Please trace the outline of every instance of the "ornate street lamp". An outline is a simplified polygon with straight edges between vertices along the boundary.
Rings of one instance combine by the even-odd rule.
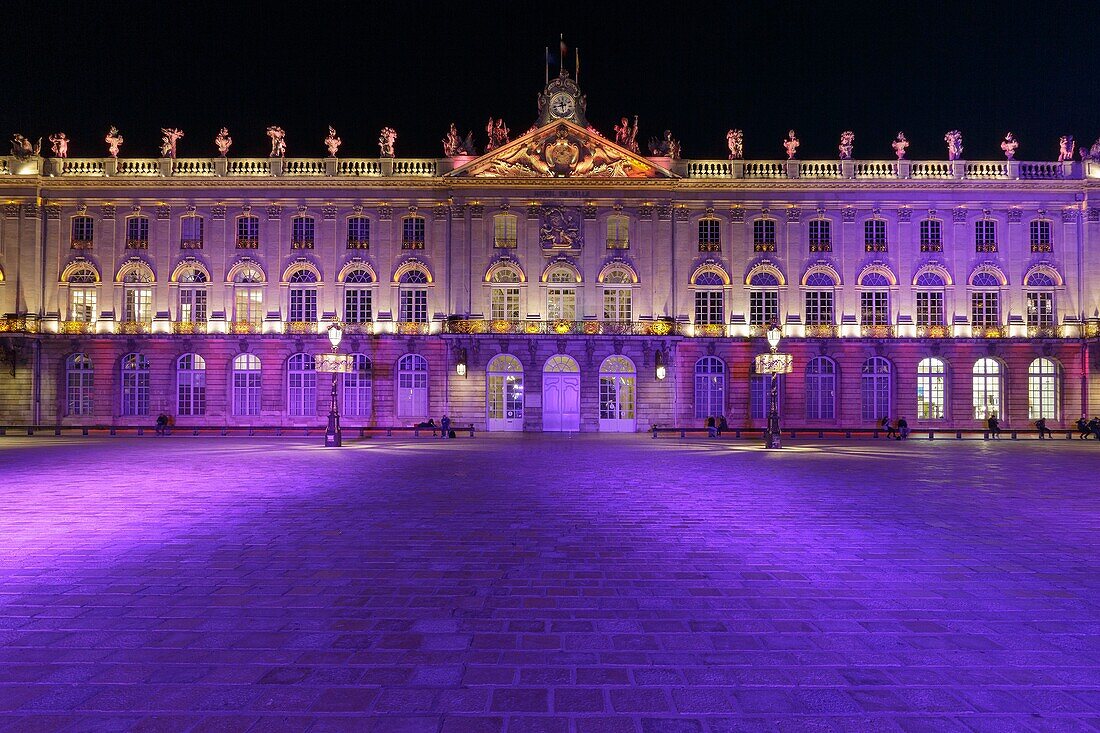
[[[667,375],[667,368],[665,363],[664,354],[659,348],[655,353],[655,376],[657,380],[664,380]]]
[[[325,436],[325,447],[340,447],[342,443],[342,438],[338,408],[338,395],[337,380],[339,374],[350,372],[350,356],[346,354],[340,354],[337,350],[342,339],[343,331],[339,323],[334,321],[327,329],[328,336],[332,349],[331,353],[315,355],[315,371],[322,373],[332,373],[332,379],[330,408]]]
[[[778,348],[782,335],[782,331],[777,321],[773,321],[767,332],[767,339],[770,349],[770,353],[757,355],[755,359],[755,369],[757,374],[771,374],[770,393],[770,404],[765,433],[765,447],[771,449],[781,448],[781,432],[779,424],[778,407],[778,374],[783,373],[790,373],[793,368],[793,359],[791,354],[779,353]]]

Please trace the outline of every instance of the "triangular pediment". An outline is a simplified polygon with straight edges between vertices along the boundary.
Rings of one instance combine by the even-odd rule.
[[[679,178],[673,172],[582,127],[566,120],[559,120],[529,132],[516,140],[489,152],[457,168],[446,175],[451,177],[524,179],[541,178],[605,178],[646,179]]]

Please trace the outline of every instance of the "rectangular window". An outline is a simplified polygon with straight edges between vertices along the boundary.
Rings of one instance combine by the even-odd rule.
[[[751,374],[749,378],[750,418],[756,420],[763,420],[767,418],[770,411],[770,395],[772,376],[768,375]],[[783,379],[780,375],[777,385],[777,412],[782,413]]]
[[[886,221],[882,219],[870,219],[865,222],[865,252],[887,252],[887,236]]]
[[[506,248],[513,249],[517,247],[517,217],[510,215],[499,215],[494,218],[494,247],[499,248]]]
[[[260,414],[261,383],[261,373],[259,369],[249,370],[234,370],[233,375],[233,416],[256,416]]]
[[[603,320],[608,321],[632,321],[632,291],[625,288],[604,288],[604,307]]]
[[[126,247],[130,249],[147,249],[149,241],[149,219],[145,217],[131,217],[126,220]]]
[[[408,217],[403,220],[403,230],[402,249],[424,249],[425,241],[425,219],[418,216],[416,217]]]
[[[311,217],[295,217],[292,221],[292,249],[314,249],[315,243],[315,220]]]
[[[916,326],[945,326],[944,295],[943,291],[927,291],[917,290],[916,295]]]
[[[1026,311],[1027,326],[1034,328],[1050,328],[1054,326],[1053,293],[1045,291],[1028,291],[1026,295]]]
[[[613,216],[608,219],[606,247],[609,249],[629,249],[629,219],[624,216]]]
[[[152,317],[151,304],[151,288],[135,288],[129,287],[125,289],[124,314],[124,322],[151,324]]]
[[[184,416],[197,416],[204,415],[206,411],[206,377],[205,370],[178,370],[177,375],[177,406],[178,414]]]
[[[547,291],[547,318],[552,321],[563,320],[576,321],[576,289],[570,288],[550,287]]]
[[[181,219],[181,249],[199,249],[203,247],[203,218],[199,216],[186,216]]]
[[[290,292],[289,322],[317,322],[317,292],[315,288],[292,288]]]
[[[762,326],[771,324],[773,321],[778,322],[779,311],[778,290],[751,290],[750,296],[749,321],[750,325]]]
[[[347,249],[369,249],[370,231],[370,220],[366,217],[352,217],[347,220]]]
[[[78,216],[71,219],[71,247],[74,249],[91,249],[93,245],[94,225],[94,220],[88,216]]]
[[[260,287],[239,287],[235,287],[235,322],[244,323],[257,327],[261,325],[263,317],[262,307],[263,292]]]
[[[1030,247],[1031,251],[1036,253],[1045,252],[1052,252],[1052,229],[1050,221],[1040,220],[1035,220],[1030,223]]]
[[[194,323],[205,324],[207,320],[207,293],[206,288],[181,288],[179,294],[180,301],[179,314],[179,323]]]
[[[696,290],[695,295],[695,323],[699,325],[724,324],[723,292],[719,290]]]
[[[861,325],[868,326],[884,326],[889,325],[889,295],[888,291],[879,290],[861,291]]]
[[[96,289],[90,288],[70,287],[70,305],[69,320],[77,322],[90,323],[95,321],[96,297]]]
[[[372,291],[367,288],[357,288],[347,287],[345,291],[345,322],[354,324],[367,323],[371,322],[373,317],[372,310]]]
[[[828,290],[805,292],[805,325],[834,325],[833,291]]]
[[[943,252],[942,223],[938,220],[933,220],[930,219],[921,221],[920,226],[920,252]]]
[[[976,252],[981,253],[997,252],[996,233],[995,222],[991,220],[979,220],[975,222],[975,246]]]
[[[427,300],[427,290],[420,288],[401,288],[399,292],[399,322],[428,323]]]
[[[721,251],[721,221],[718,219],[703,219],[699,221],[698,230],[698,243],[699,251],[704,252],[717,252]]]
[[[519,288],[491,288],[491,320],[519,320],[520,316],[519,293]]]
[[[753,232],[754,252],[772,252],[776,251],[776,225],[774,220],[768,219],[758,219],[753,222]]]
[[[259,218],[250,216],[244,216],[237,219],[237,236],[236,247],[240,249],[254,249],[258,248],[259,240]]]
[[[995,327],[1000,325],[999,310],[999,293],[995,291],[973,291],[972,296],[971,321],[973,327]]]
[[[809,222],[809,244],[810,252],[832,252],[831,233],[831,224],[829,220],[825,219],[816,219]]]

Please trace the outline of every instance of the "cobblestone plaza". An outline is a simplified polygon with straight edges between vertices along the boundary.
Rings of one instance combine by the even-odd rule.
[[[640,436],[489,436],[451,441],[366,441],[327,451],[312,441],[194,439],[178,436],[162,439],[1,439],[0,455],[0,731],[576,731],[1067,731],[1100,729],[1100,587],[1097,497],[1093,487],[1100,447],[1085,441],[849,441],[801,443],[771,453],[748,441],[654,440]]]

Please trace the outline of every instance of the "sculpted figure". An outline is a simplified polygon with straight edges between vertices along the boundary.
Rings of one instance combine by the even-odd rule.
[[[796,136],[794,129],[789,130],[788,137],[783,143],[783,146],[786,151],[788,160],[794,159],[797,149],[801,143]]]
[[[233,141],[226,127],[222,127],[214,140],[216,146],[221,157],[226,157],[230,147]]]
[[[839,153],[839,158],[843,160],[847,160],[851,159],[854,145],[854,131],[844,131],[841,135],[840,142],[838,147]]]
[[[1002,150],[1006,155],[1006,159],[1011,160],[1014,158],[1015,152],[1019,145],[1018,141],[1010,130],[1006,135],[1000,146]]]
[[[461,154],[463,143],[462,139],[459,135],[455,123],[451,122],[448,133],[442,141],[444,154],[447,157],[455,157]]]
[[[184,136],[183,130],[175,128],[161,128],[162,138],[160,153],[162,158],[176,158],[177,146],[178,140]]]
[[[328,128],[328,136],[325,138],[324,143],[328,151],[329,157],[336,157],[338,150],[342,143],[342,139],[336,135],[335,129],[330,125]]]
[[[1074,152],[1074,139],[1072,135],[1062,135],[1059,140],[1059,151],[1058,162],[1072,161]]]
[[[1082,160],[1100,160],[1100,138],[1096,140],[1089,149],[1083,146],[1080,149],[1080,155]]]
[[[486,129],[488,137],[488,143],[486,148],[486,152],[500,147],[508,142],[510,138],[510,131],[504,122],[502,118],[495,121],[490,116]]]
[[[114,126],[111,126],[108,133],[105,138],[105,142],[107,142],[109,147],[109,153],[112,157],[117,158],[124,139],[119,132],[118,128]]]
[[[497,147],[496,138],[495,123],[494,119],[490,116],[486,128],[488,141],[486,147],[486,152],[489,152]]]
[[[267,134],[271,140],[271,150],[268,157],[275,158],[284,158],[286,153],[285,132],[280,126],[269,126],[266,131]]]
[[[739,129],[730,129],[727,133],[726,137],[729,150],[729,159],[734,160],[738,160],[743,159],[743,131]]]
[[[638,125],[638,117],[636,114],[633,119],[633,125],[631,125],[626,117],[621,118],[621,124],[614,126],[615,136],[616,143],[634,153],[638,153],[639,149],[637,141]]]
[[[458,154],[462,155],[475,156],[476,152],[472,130],[470,130],[465,138],[460,145],[459,152]]]
[[[947,144],[948,159],[953,161],[962,159],[963,148],[962,135],[960,131],[956,130],[952,130],[945,134],[944,139]]]
[[[498,147],[507,143],[510,141],[510,129],[505,125],[503,118],[497,120],[496,131],[497,145]]]
[[[380,157],[386,157],[391,158],[395,157],[395,143],[397,136],[396,130],[388,126],[381,129],[378,143],[380,148]]]
[[[52,135],[48,138],[51,143],[51,151],[55,158],[67,158],[67,151],[70,140],[63,131]]]
[[[665,130],[661,138],[651,137],[649,141],[649,148],[652,156],[661,157],[668,157],[674,159],[679,159],[681,152],[681,146],[679,141],[674,139],[670,130]]]
[[[895,139],[891,144],[898,159],[901,160],[905,158],[906,152],[909,145],[909,142],[903,132],[899,131]]]
[[[41,147],[41,137],[36,144],[32,144],[30,140],[18,133],[12,135],[11,144],[11,154],[19,160],[24,160],[30,157],[39,155]]]

